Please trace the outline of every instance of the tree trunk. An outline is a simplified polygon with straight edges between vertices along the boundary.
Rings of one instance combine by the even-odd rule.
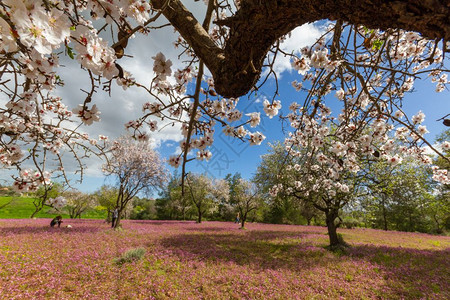
[[[115,230],[117,227],[118,229],[120,224],[121,218],[121,210],[119,210],[117,220],[116,218],[114,226]]]
[[[334,222],[337,217],[337,213],[333,211],[327,211],[326,214],[326,221],[328,232],[330,244],[331,249],[332,248],[342,245],[342,241],[338,238],[337,232],[337,228]]]
[[[118,212],[118,216],[116,220],[115,221],[114,228],[116,228],[114,229],[119,228],[120,223],[122,216],[122,212],[124,208],[125,207],[119,207]]]
[[[118,216],[116,220],[115,219],[114,229],[119,228],[120,223],[122,216],[122,212],[126,211],[125,210],[126,206],[130,199],[124,190],[124,189],[121,184],[119,191],[118,197],[116,203],[116,207],[118,207]]]
[[[409,229],[408,231],[412,232],[414,231],[413,228],[412,214],[410,210],[409,215]]]
[[[30,218],[34,218],[37,213],[41,211],[43,207],[41,206],[37,206],[36,205],[35,210],[30,217]]]
[[[201,210],[198,210],[198,218],[197,222],[200,223],[201,223],[202,219],[202,214]]]
[[[388,230],[387,221],[387,213],[385,205],[385,202],[383,198],[382,205],[383,216],[384,230],[386,231]]]
[[[438,233],[438,234],[442,233],[441,227],[437,217],[436,214],[433,214],[433,218],[436,224],[436,233]]]
[[[244,229],[245,224],[247,216],[247,213],[243,214],[242,213],[241,228],[242,229]]]
[[[32,214],[30,217],[30,218],[34,218],[35,216],[41,209],[36,208],[36,209]]]

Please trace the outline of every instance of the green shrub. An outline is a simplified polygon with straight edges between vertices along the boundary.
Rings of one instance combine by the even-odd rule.
[[[132,249],[128,250],[125,252],[119,257],[114,259],[114,263],[117,265],[121,265],[125,263],[128,263],[142,259],[145,254],[146,250],[143,248],[134,248],[136,249]]]
[[[346,229],[351,229],[357,227],[359,227],[361,225],[359,221],[356,219],[347,217],[343,219],[342,223],[343,227],[348,228]]]

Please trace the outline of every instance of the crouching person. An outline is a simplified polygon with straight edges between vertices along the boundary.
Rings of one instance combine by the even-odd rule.
[[[51,221],[50,226],[53,227],[57,224],[59,228],[62,222],[62,217],[59,215],[57,216]]]

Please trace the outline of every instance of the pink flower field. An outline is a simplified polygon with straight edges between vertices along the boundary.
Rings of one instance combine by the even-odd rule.
[[[72,228],[49,228],[50,219],[31,220],[0,220],[0,299],[382,299],[450,299],[450,238],[416,233],[387,232],[367,229],[342,229],[338,231],[351,246],[347,253],[336,254],[325,250],[328,240],[325,227],[256,224],[248,224],[247,230],[240,230],[236,224],[223,222],[206,222],[199,224],[192,222],[160,221],[123,221],[124,231],[113,231],[102,220],[64,220],[64,226],[70,224]],[[145,248],[145,253],[142,259],[120,264],[114,263],[125,251],[136,248]]]

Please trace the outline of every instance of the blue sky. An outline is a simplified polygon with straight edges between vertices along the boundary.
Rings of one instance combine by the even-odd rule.
[[[282,125],[277,117],[270,119],[264,115],[261,98],[265,96],[270,98],[274,89],[274,81],[270,80],[259,93],[257,97],[241,97],[238,107],[245,113],[256,111],[261,112],[262,120],[260,125],[252,130],[258,130],[266,136],[266,140],[259,146],[251,146],[236,139],[227,137],[221,132],[220,127],[216,128],[215,141],[210,150],[214,155],[209,162],[195,160],[187,164],[187,170],[193,172],[204,173],[216,178],[223,178],[226,174],[239,172],[245,178],[252,178],[261,160],[261,156],[267,152],[270,143],[283,140]],[[409,117],[421,110],[427,115],[424,123],[430,132],[426,135],[429,141],[434,142],[435,136],[447,129],[438,119],[450,112],[450,94],[448,90],[438,94],[434,91],[435,85],[428,80],[417,80],[415,84],[415,91],[406,95],[404,101],[404,109]],[[291,85],[292,81],[300,77],[294,72],[284,72],[279,83],[279,90],[280,96],[276,99],[281,99],[283,107],[281,111],[284,115],[288,113],[289,104],[294,101],[300,101],[306,95],[302,92],[297,92]],[[87,177],[81,189],[87,191],[93,191],[105,183],[104,177]],[[158,149],[163,157],[168,157],[173,154],[178,142],[168,141],[162,143]],[[338,99],[327,102],[333,109],[338,107]],[[174,169],[169,167],[169,171],[173,173]]]

